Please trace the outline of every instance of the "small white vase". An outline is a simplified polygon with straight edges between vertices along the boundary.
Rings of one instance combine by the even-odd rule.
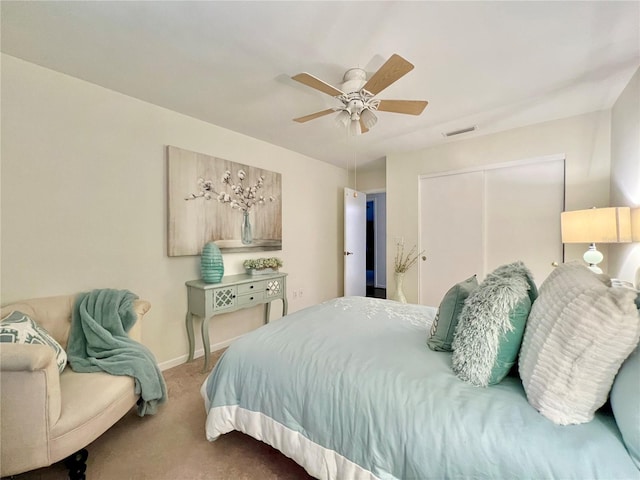
[[[406,298],[403,291],[403,285],[404,273],[399,272],[395,272],[396,289],[394,293],[391,297],[391,299],[397,301],[401,303],[407,303]]]

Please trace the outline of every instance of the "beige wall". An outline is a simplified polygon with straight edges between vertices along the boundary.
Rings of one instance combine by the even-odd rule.
[[[24,298],[71,293],[104,287],[129,289],[153,303],[143,327],[143,341],[166,366],[186,358],[187,340],[184,325],[186,296],[185,281],[199,277],[199,256],[167,257],[166,145],[171,145],[282,173],[283,192],[283,251],[224,255],[226,274],[240,273],[245,258],[275,254],[283,258],[288,278],[290,312],[342,294],[342,188],[347,182],[347,171],[287,150],[5,55],[2,56],[2,205],[1,300],[3,304]],[[211,344],[223,344],[261,324],[261,307],[222,316],[211,322]],[[303,298],[292,298],[292,289],[303,289]],[[272,317],[278,316],[279,302],[272,309]],[[196,348],[202,347],[198,336]]]
[[[386,172],[385,163],[381,162],[382,164],[373,168],[369,168],[357,170],[354,173],[353,168],[349,173],[350,186],[356,185],[356,190],[367,193],[376,193],[385,191],[386,187]]]
[[[399,236],[404,237],[406,245],[418,244],[418,179],[420,175],[539,157],[554,154],[564,154],[566,158],[566,210],[609,205],[610,136],[610,111],[601,111],[569,118],[553,121],[437,146],[416,152],[387,155],[386,173],[387,187],[387,259],[389,267],[387,275],[387,289],[395,288],[392,265],[395,248],[392,239]],[[414,268],[405,275],[405,292],[409,302],[417,302],[418,269]],[[580,259],[587,245],[566,245],[565,260]],[[600,250],[607,256],[606,247]]]
[[[621,206],[640,207],[640,69],[638,69],[627,86],[614,105],[612,112],[611,141],[611,191],[610,206]],[[640,243],[611,245],[609,249],[609,272],[611,276],[629,281],[640,282]]]

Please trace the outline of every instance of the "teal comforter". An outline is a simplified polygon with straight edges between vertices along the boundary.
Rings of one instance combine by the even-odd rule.
[[[558,427],[529,406],[519,378],[508,377],[498,385],[480,389],[460,380],[451,372],[451,354],[432,351],[425,346],[427,331],[435,313],[434,308],[359,297],[335,299],[289,315],[240,338],[228,348],[202,387],[208,413],[207,438],[212,441],[235,428],[278,448],[319,478],[439,479],[452,478],[537,479],[640,479],[639,473],[625,449],[612,415],[598,414],[590,424]]]

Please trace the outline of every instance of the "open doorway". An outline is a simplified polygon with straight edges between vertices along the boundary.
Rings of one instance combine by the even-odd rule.
[[[386,298],[386,192],[379,193],[367,194],[366,215],[366,296],[378,298]]]

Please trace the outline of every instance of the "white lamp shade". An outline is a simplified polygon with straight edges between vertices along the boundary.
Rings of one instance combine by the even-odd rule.
[[[365,109],[361,112],[360,117],[364,125],[367,129],[371,129],[376,123],[377,122],[377,118],[375,114],[370,110],[369,109]]]
[[[351,121],[351,118],[349,112],[345,110],[342,110],[336,117],[335,122],[338,127],[343,128],[347,128],[347,127]]]
[[[610,207],[608,208],[597,208],[565,212],[561,212],[562,243],[623,243],[632,241],[631,226],[631,209],[627,207]]]
[[[354,136],[359,135],[362,133],[360,122],[359,120],[351,120],[350,126],[349,127],[349,131],[350,135]]]

